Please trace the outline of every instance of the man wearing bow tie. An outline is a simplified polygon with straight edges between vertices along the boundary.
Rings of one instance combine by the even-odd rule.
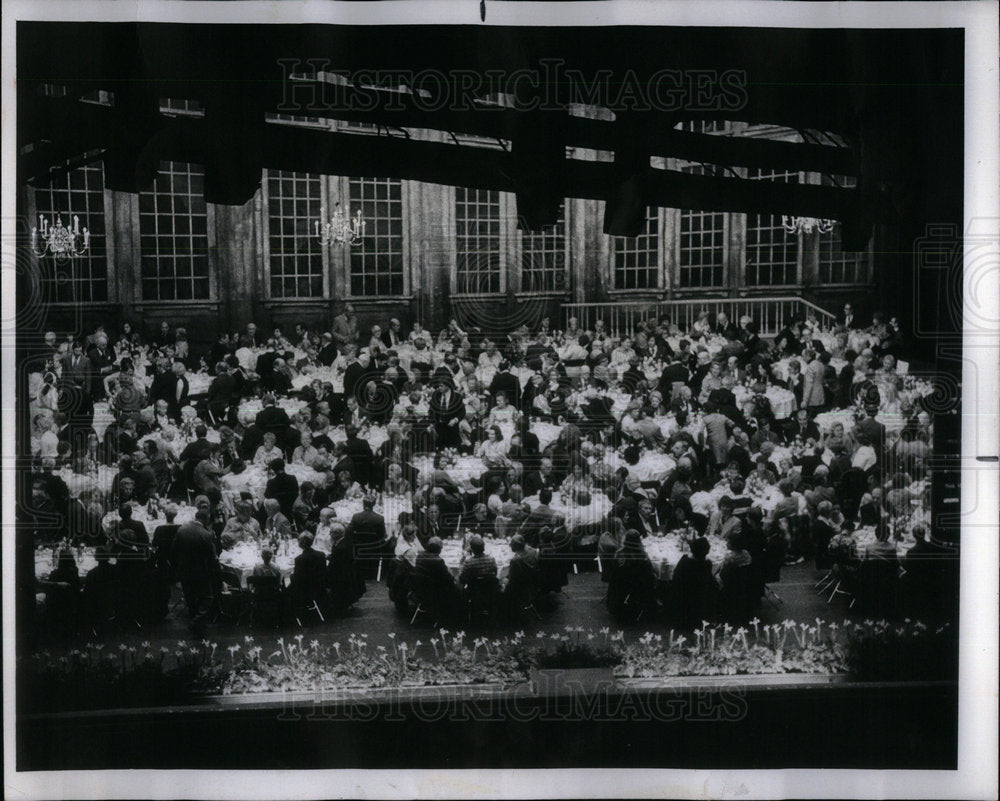
[[[189,383],[186,377],[186,369],[183,362],[175,361],[172,366],[172,373],[173,377],[170,397],[167,399],[170,412],[174,419],[179,419],[182,407],[187,404],[189,392]]]
[[[431,397],[430,406],[430,415],[437,437],[437,444],[439,448],[458,447],[460,443],[459,422],[465,417],[465,406],[463,398],[454,388],[450,382],[442,381]]]
[[[114,357],[108,350],[108,338],[104,333],[100,333],[95,337],[94,346],[88,354],[92,370],[91,381],[91,396],[98,401],[107,397],[104,385],[104,378],[114,370]]]

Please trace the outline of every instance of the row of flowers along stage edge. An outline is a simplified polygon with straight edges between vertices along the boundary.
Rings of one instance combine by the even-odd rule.
[[[671,631],[666,636],[649,632],[628,642],[623,631],[572,629],[528,637],[522,632],[496,639],[440,629],[437,636],[408,643],[389,633],[385,645],[370,645],[368,634],[349,634],[347,641],[324,644],[297,634],[290,643],[278,638],[272,650],[246,636],[243,643],[222,647],[208,640],[155,649],[149,642],[114,647],[91,643],[60,656],[45,651],[22,659],[19,665],[22,713],[197,703],[209,696],[279,692],[324,692],[353,689],[398,689],[453,685],[486,685],[509,689],[526,681],[532,670],[607,667],[620,679],[637,678],[794,674],[847,674],[852,680],[956,680],[958,655],[952,626],[930,629],[918,621],[813,622],[763,625],[755,618],[748,628],[705,624],[689,638]]]

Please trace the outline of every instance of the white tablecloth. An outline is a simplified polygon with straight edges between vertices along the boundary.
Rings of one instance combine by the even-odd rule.
[[[498,578],[504,581],[509,571],[509,567],[512,556],[512,552],[506,539],[484,538],[485,554],[494,558],[498,567]],[[456,578],[460,575],[464,553],[464,538],[451,538],[443,542],[441,556],[450,571]]]
[[[482,459],[474,456],[457,456],[452,462],[441,466],[457,485],[466,481],[481,477],[488,469]],[[418,456],[413,459],[411,463],[413,467],[419,471],[420,477],[429,475],[434,471],[432,456]]]
[[[221,477],[221,482],[223,490],[237,497],[241,491],[249,491],[253,498],[259,501],[263,499],[268,479],[268,468],[262,465],[248,465],[244,471],[238,474],[228,474]],[[286,463],[285,472],[296,477],[300,485],[306,481],[311,481],[316,487],[324,486],[326,479],[325,474],[320,473],[305,465],[296,463]]]
[[[680,535],[673,533],[660,536],[648,536],[643,539],[643,546],[653,565],[655,571],[660,578],[665,580],[670,578],[674,569],[682,556],[690,553],[690,548]],[[713,568],[719,565],[725,556],[727,549],[725,542],[718,536],[712,535],[707,538],[710,545],[708,559],[712,562]]]
[[[562,498],[562,493],[557,491],[553,495],[552,501],[549,505],[554,512],[564,517],[567,530],[571,532],[582,526],[600,523],[607,519],[612,510],[612,503],[605,495],[595,492],[591,494],[591,503],[586,506],[577,505],[570,500]],[[537,494],[523,499],[533,511],[540,504]]]
[[[154,516],[150,516],[146,505],[133,504],[132,519],[143,524],[151,539],[156,528],[161,525],[166,525],[167,521],[158,510]],[[179,504],[177,513],[173,522],[180,525],[193,521],[197,512],[196,507],[186,504]],[[107,513],[103,519],[103,525],[106,531],[110,523],[120,519],[117,509]]]
[[[769,386],[764,394],[769,400],[776,419],[785,419],[791,417],[798,407],[794,394],[789,390],[775,386]],[[749,404],[753,397],[753,392],[741,385],[733,388],[733,393],[739,406],[746,412]]]
[[[70,468],[64,468],[52,472],[65,482],[72,498],[78,498],[85,492],[98,491],[102,493],[110,492],[115,477],[118,473],[118,468],[98,465],[95,473],[83,475],[74,473]]]
[[[789,373],[789,362],[793,359],[789,358],[785,358],[775,362],[772,366],[772,374],[778,379],[782,381],[787,381]],[[847,361],[843,359],[831,359],[830,364],[836,371],[839,374],[847,364]],[[802,360],[798,359],[801,367],[802,365]]]
[[[53,548],[36,548],[35,553],[35,577],[41,579],[46,577],[57,567],[57,555],[53,555]],[[89,547],[71,548],[81,577],[85,577],[87,573],[97,565],[94,548]],[[111,564],[115,563],[115,559],[110,559]]]
[[[398,519],[401,512],[413,513],[412,499],[408,496],[382,496],[373,509],[377,513],[383,516],[388,535],[393,537],[398,531]],[[353,516],[363,511],[363,503],[361,499],[346,499],[329,505],[336,512],[336,519],[345,525],[349,524]]]

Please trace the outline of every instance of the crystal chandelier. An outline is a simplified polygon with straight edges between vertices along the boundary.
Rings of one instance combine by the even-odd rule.
[[[53,223],[49,222],[43,215],[39,215],[40,229],[33,227],[31,243],[32,249],[36,256],[42,257],[48,254],[53,256],[60,261],[83,255],[89,247],[89,231],[85,226],[82,230],[82,247],[79,247],[78,240],[81,234],[78,215],[72,215],[73,227],[64,226],[61,218],[53,214]],[[43,246],[39,249],[39,229]]]
[[[337,203],[333,214],[328,222],[315,221],[315,232],[322,245],[327,245],[331,243],[352,245],[357,243],[363,236],[366,224],[359,209],[351,219],[349,211],[345,214]]]
[[[788,234],[794,234],[803,233],[810,234],[816,231],[822,234],[829,233],[833,228],[837,221],[830,219],[820,219],[809,217],[799,217],[782,215],[782,226]]]

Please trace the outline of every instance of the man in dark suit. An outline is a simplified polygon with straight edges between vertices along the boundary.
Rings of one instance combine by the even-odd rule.
[[[537,546],[541,530],[547,527],[552,527],[555,515],[549,505],[552,500],[552,490],[548,488],[542,488],[538,493],[539,504],[529,514],[522,523],[518,533],[522,535],[524,539],[528,544]]]
[[[180,418],[181,408],[187,404],[189,393],[189,384],[186,374],[186,368],[183,362],[175,361],[171,367],[171,372],[167,374],[168,377],[163,379],[162,386],[164,393],[164,398],[167,402],[169,415],[176,420]]]
[[[208,615],[213,603],[214,583],[220,569],[212,533],[209,529],[209,514],[205,511],[198,511],[195,520],[180,527],[175,535],[171,552],[171,560],[177,579],[181,582],[186,604],[191,618],[190,627],[193,634],[199,638],[204,634]]]
[[[837,324],[846,328],[852,330],[858,327],[855,321],[856,320],[852,305],[849,303],[845,303],[842,311],[837,318]]]
[[[217,364],[220,362],[224,362],[226,358],[232,351],[232,344],[228,332],[222,331],[218,339],[211,347],[209,357],[209,364]]]
[[[273,433],[281,447],[286,447],[286,435],[291,424],[286,411],[276,405],[275,395],[268,394],[263,397],[263,409],[256,415],[255,424],[260,431],[262,436],[266,433]]]
[[[384,547],[387,537],[384,518],[374,511],[375,498],[369,495],[363,499],[363,510],[353,516],[346,532],[353,541],[355,546],[355,559],[364,578],[373,578],[377,573],[378,562],[384,552]]]
[[[227,419],[230,405],[233,401],[236,391],[236,381],[229,371],[225,361],[219,361],[215,367],[216,374],[210,385],[207,393],[206,404],[208,415],[213,424],[220,425]]]
[[[525,538],[516,533],[511,539],[510,544],[512,555],[508,570],[508,578],[504,593],[506,605],[510,619],[515,620],[522,609],[533,602],[539,593],[540,585],[539,554],[537,549],[527,544]]]
[[[633,356],[630,360],[629,368],[624,372],[620,381],[621,386],[628,392],[635,392],[641,383],[646,381],[646,376],[639,366],[638,357]]]
[[[430,418],[437,436],[437,444],[439,448],[458,447],[460,443],[459,422],[465,418],[465,405],[462,397],[449,383],[443,383],[432,394],[429,406]]]
[[[370,370],[371,364],[370,358],[366,353],[362,353],[355,356],[345,369],[344,378],[344,399],[354,396],[357,397],[364,382],[362,380]]]
[[[301,617],[307,613],[314,614],[318,608],[321,615],[326,606],[326,556],[312,548],[314,538],[309,534],[303,534],[299,539],[299,544],[302,550],[301,554],[295,558],[291,584],[296,616]]]
[[[257,326],[253,323],[249,323],[246,328],[246,332],[240,337],[239,346],[252,349],[257,347],[262,343],[257,332]]]
[[[173,345],[175,341],[175,334],[171,329],[168,321],[164,320],[160,324],[158,331],[153,338],[154,344],[161,348]]]
[[[267,341],[265,352],[258,355],[254,370],[261,378],[262,383],[269,381],[272,374],[275,362],[279,357],[275,340],[271,339]]]
[[[118,527],[119,537],[119,545],[132,549],[145,547],[150,544],[149,535],[142,523],[132,518],[133,507],[131,502],[125,502],[119,509],[119,523]]]
[[[93,400],[91,394],[93,371],[89,360],[83,351],[83,343],[78,340],[73,342],[71,352],[61,360],[62,368],[61,376],[62,392],[60,400],[60,408],[66,413],[67,417],[73,424],[74,429],[91,424],[93,419]]]
[[[534,470],[525,474],[523,482],[525,495],[529,497],[540,493],[543,488],[553,491],[557,488],[557,484],[554,474],[552,461],[548,458],[542,458],[539,463],[538,470]]]
[[[499,365],[498,369],[491,382],[489,390],[494,399],[501,393],[505,395],[510,405],[519,408],[521,390],[519,378],[510,372],[510,361],[502,360]]]
[[[387,349],[394,349],[405,341],[401,333],[401,324],[398,319],[392,318],[387,329],[382,334],[381,339]]]
[[[356,429],[352,425],[345,429],[347,438],[344,445],[344,455],[350,459],[355,468],[354,477],[361,485],[368,485],[373,480],[372,465],[374,457],[370,443],[366,440],[359,437]]]
[[[788,421],[784,427],[784,435],[787,443],[792,443],[797,436],[804,442],[808,439],[820,440],[820,434],[817,424],[813,421],[809,420],[809,412],[805,409],[798,409],[793,420]]]
[[[187,484],[190,488],[195,466],[209,455],[213,448],[213,444],[207,440],[207,427],[199,424],[195,429],[196,440],[188,443],[179,455],[178,460],[182,466]]]
[[[72,385],[90,395],[93,378],[93,369],[90,361],[83,351],[83,343],[78,340],[73,342],[71,353],[67,354],[62,360],[62,380],[64,384]]]
[[[296,476],[285,473],[285,463],[283,459],[278,458],[271,461],[268,466],[273,475],[268,481],[265,490],[265,498],[272,498],[278,501],[282,512],[288,519],[292,519],[294,503],[299,494],[299,485]]]
[[[172,559],[173,544],[180,526],[174,522],[177,509],[171,503],[164,511],[166,523],[158,525],[152,535],[153,561],[153,590],[152,607],[154,620],[161,620],[166,616],[169,606],[169,598],[174,578]]]
[[[837,375],[837,385],[835,395],[834,405],[839,408],[846,408],[854,404],[855,371],[854,362],[857,357],[857,353],[852,350],[846,350],[844,356],[846,363]]]
[[[418,524],[418,538],[425,547],[430,540],[441,537],[443,533],[441,522],[441,511],[439,505],[432,503],[419,515]]]
[[[661,374],[658,387],[661,395],[668,403],[672,396],[674,383],[685,384],[689,378],[689,372],[686,366],[680,361],[679,357],[674,356],[664,369]]]
[[[420,599],[430,603],[432,616],[440,623],[450,622],[457,615],[459,604],[460,594],[456,583],[440,554],[442,549],[442,540],[437,536],[429,538],[424,550],[417,555],[414,571],[416,581],[428,597]]]
[[[867,437],[881,463],[886,441],[886,427],[875,418],[879,411],[878,407],[872,404],[865,404],[865,417],[857,422],[854,431],[855,437],[862,435]]]
[[[330,367],[338,356],[338,350],[333,341],[332,334],[325,332],[321,336],[321,347],[316,357],[318,362],[325,367]]]

